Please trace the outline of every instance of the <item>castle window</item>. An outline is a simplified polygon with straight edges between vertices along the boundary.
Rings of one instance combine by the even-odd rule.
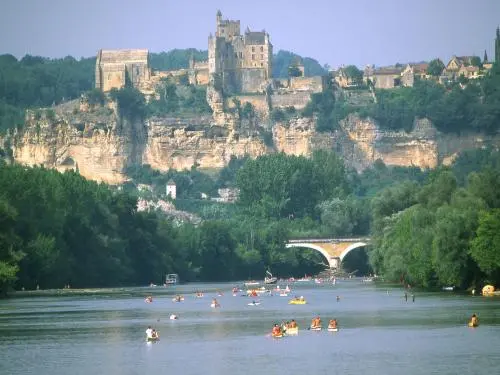
[[[261,61],[262,60],[264,59],[264,55],[262,53],[260,56]]]
[[[110,72],[108,75],[108,78],[106,79],[111,80],[111,79],[112,76]]]
[[[252,52],[255,52],[255,47],[252,47]]]
[[[252,54],[252,60],[255,60],[255,54]]]
[[[263,63],[263,62],[260,63],[261,65],[262,68],[264,64]]]
[[[243,58],[243,56],[242,52],[239,52],[239,57],[242,58]]]
[[[237,57],[238,59],[238,54],[237,53],[234,54],[236,59]]]
[[[265,51],[264,50],[263,46],[261,46],[260,49],[261,52]]]

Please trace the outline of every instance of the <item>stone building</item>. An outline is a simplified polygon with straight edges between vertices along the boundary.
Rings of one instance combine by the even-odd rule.
[[[220,10],[216,15],[216,31],[215,36],[211,34],[209,38],[208,54],[209,58],[208,65],[210,77],[221,84],[223,91],[228,94],[237,93],[248,93],[263,92],[272,76],[272,64],[273,48],[268,34],[264,31],[251,31],[247,28],[243,36],[240,32],[240,21],[223,19]]]
[[[144,49],[116,50],[101,50],[97,54],[96,58],[95,81],[95,87],[100,89],[104,92],[108,92],[114,88],[119,89],[124,87],[128,84],[138,88],[143,84],[149,82],[151,78],[151,70],[149,66],[148,55],[148,50]]]
[[[175,182],[171,179],[167,182],[166,189],[166,195],[172,197],[170,198],[176,200],[176,186]]]
[[[392,66],[388,67],[384,67],[376,68],[372,66],[365,67],[363,79],[366,84],[370,80],[376,89],[388,89],[400,86],[401,84],[401,74],[403,70],[401,67]]]

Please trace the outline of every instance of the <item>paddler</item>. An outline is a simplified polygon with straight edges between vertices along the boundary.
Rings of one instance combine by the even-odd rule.
[[[272,336],[280,336],[282,334],[280,326],[277,324],[275,324],[272,330]]]
[[[476,314],[473,314],[470,319],[469,324],[469,326],[476,327],[479,325],[478,319]]]
[[[328,328],[331,329],[336,329],[337,327],[337,320],[335,319],[331,319],[329,322]]]
[[[289,325],[290,328],[296,328],[297,326],[297,324],[294,319],[292,319]]]
[[[148,326],[147,330],[145,331],[146,333],[147,339],[153,338],[152,337],[152,333],[153,331],[151,327],[152,326]]]
[[[214,299],[213,297],[212,304],[214,307],[220,307],[220,305],[215,297]]]

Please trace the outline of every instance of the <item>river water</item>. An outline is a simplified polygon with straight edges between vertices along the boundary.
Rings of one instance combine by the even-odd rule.
[[[251,298],[231,295],[232,284],[190,284],[171,287],[116,289],[89,291],[85,295],[21,297],[0,301],[0,374],[74,375],[101,374],[218,374],[371,374],[500,374],[500,299],[447,293],[415,293],[416,300],[405,302],[402,290],[381,285],[363,283],[359,280],[347,280],[333,285],[305,283],[292,285],[292,295],[303,295],[309,303],[305,305],[288,305],[289,298],[277,295],[260,297],[260,306],[248,306]],[[268,336],[273,323],[294,318],[299,324],[299,336],[274,339]],[[307,327],[315,314],[323,318],[324,325],[331,318],[337,318],[340,328],[338,333],[308,331]],[[162,335],[158,343],[146,343],[144,330],[151,324]],[[479,315],[480,326],[475,329],[466,327],[467,318],[474,312]],[[209,306],[218,289],[225,294],[217,298],[222,306],[217,310]],[[171,296],[179,292],[185,296],[184,302],[174,303]],[[204,290],[205,298],[194,298],[195,290]],[[144,303],[144,296],[153,294],[154,303]],[[168,320],[171,313],[179,315],[179,320]]]

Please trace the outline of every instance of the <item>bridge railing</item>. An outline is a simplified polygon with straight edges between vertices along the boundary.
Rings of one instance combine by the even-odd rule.
[[[298,238],[290,239],[286,242],[290,244],[295,243],[318,243],[339,242],[369,242],[371,238],[365,237],[361,237],[357,238],[308,238],[296,239]]]

